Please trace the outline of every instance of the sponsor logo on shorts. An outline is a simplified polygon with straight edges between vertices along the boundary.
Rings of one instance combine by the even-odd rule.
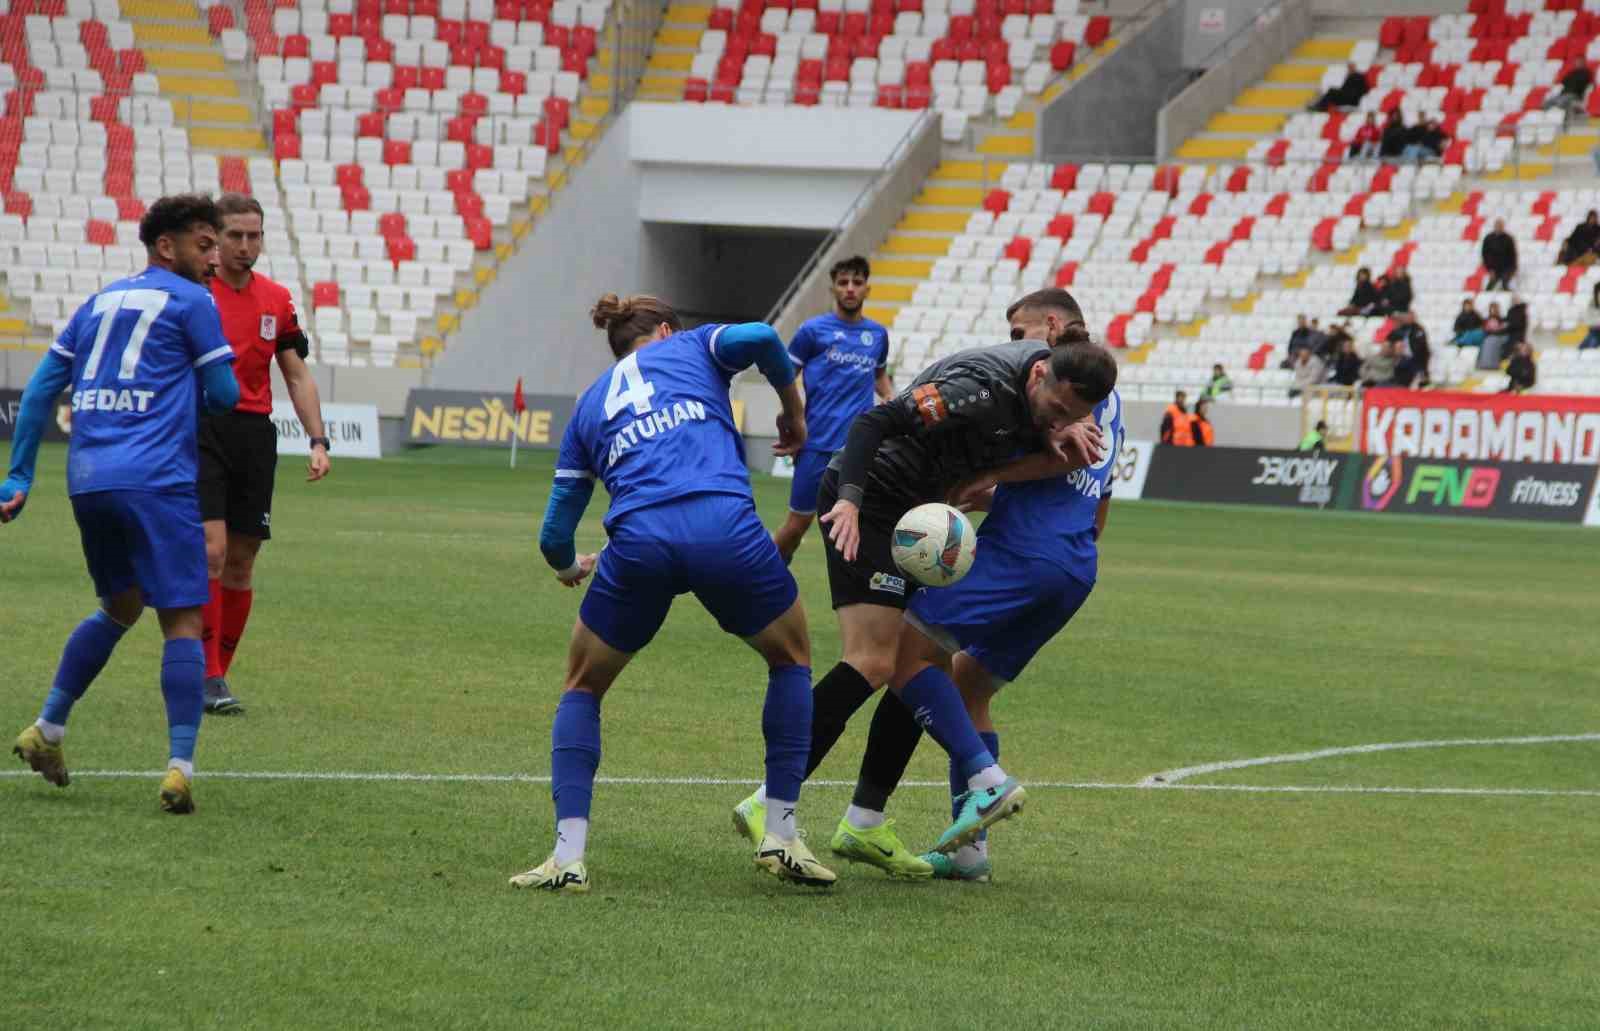
[[[869,589],[904,596],[906,592],[906,582],[904,578],[890,575],[880,572],[874,572],[869,581]]]

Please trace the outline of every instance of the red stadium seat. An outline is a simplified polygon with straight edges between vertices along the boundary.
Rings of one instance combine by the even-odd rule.
[[[1004,213],[1008,208],[1010,200],[1010,192],[999,189],[992,189],[983,198],[982,205],[985,210],[998,214]]]
[[[396,165],[410,164],[411,148],[409,141],[397,140],[386,140],[383,146],[382,156],[383,162],[391,166]]]
[[[397,265],[405,261],[410,261],[415,259],[417,249],[414,241],[410,237],[403,235],[386,236],[385,241],[388,258]]]
[[[207,18],[209,31],[212,36],[219,36],[223,31],[234,27],[235,23],[232,10],[225,5],[219,4],[208,9]],[[106,40],[106,31],[104,26],[98,26],[100,30],[97,42],[103,45]],[[89,38],[83,38],[83,42],[86,47],[91,45]],[[83,28],[89,27],[87,22]]]
[[[138,198],[130,196],[120,196],[116,199],[119,221],[132,222],[140,221],[145,213],[145,206],[143,201]]]
[[[115,227],[109,222],[95,219],[87,221],[85,229],[85,239],[88,244],[100,246],[114,246],[117,240]]]
[[[1059,72],[1064,72],[1071,68],[1075,55],[1076,45],[1070,41],[1060,41],[1052,46],[1050,52],[1050,62],[1053,69]]]
[[[362,166],[355,164],[338,165],[335,172],[335,184],[340,187],[364,185],[364,172]]]
[[[1075,220],[1072,214],[1060,214],[1053,217],[1046,229],[1047,235],[1066,241],[1071,239],[1075,228]]]
[[[301,151],[301,142],[299,136],[292,133],[276,135],[273,141],[274,155],[275,159],[280,161],[299,158]]]
[[[378,224],[380,235],[386,238],[399,235],[405,235],[408,228],[407,220],[404,214],[397,212],[390,212],[380,215]]]
[[[1074,261],[1067,261],[1057,271],[1054,282],[1057,287],[1066,288],[1073,284],[1080,263]]]
[[[313,284],[312,295],[312,305],[313,309],[325,307],[338,307],[340,302],[340,292],[337,283],[329,281],[321,281]]]
[[[1008,243],[1003,252],[1005,258],[1016,260],[1024,266],[1028,263],[1033,248],[1032,241],[1024,237],[1016,237]]]
[[[488,250],[492,247],[493,239],[493,232],[492,225],[483,217],[465,219],[465,229],[467,238],[471,240],[476,250]]]
[[[343,207],[348,211],[369,210],[371,205],[371,193],[364,185],[341,188]]]

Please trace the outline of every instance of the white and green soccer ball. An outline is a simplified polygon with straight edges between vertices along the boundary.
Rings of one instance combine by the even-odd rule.
[[[951,506],[940,503],[927,503],[911,509],[902,516],[896,525],[892,542],[892,557],[902,571],[921,584],[932,587],[947,586],[960,580],[971,567],[975,557],[976,533],[966,515]]]

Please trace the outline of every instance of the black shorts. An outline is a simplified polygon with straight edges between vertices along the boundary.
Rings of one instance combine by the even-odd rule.
[[[900,515],[871,504],[862,507],[859,523],[860,537],[855,561],[847,563],[829,537],[830,526],[822,527],[832,607],[836,610],[850,604],[869,604],[904,610],[921,585],[904,574],[893,561],[891,546],[894,526]],[[818,513],[828,513],[838,499],[838,471],[830,467],[822,476],[818,497]]]
[[[277,460],[277,431],[270,418],[263,414],[233,412],[223,415],[202,416],[199,432],[199,470],[198,490],[202,521],[223,520],[229,531],[264,540],[270,539],[271,506]]]

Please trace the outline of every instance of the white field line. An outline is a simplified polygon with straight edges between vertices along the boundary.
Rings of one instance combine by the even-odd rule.
[[[1586,734],[1470,739],[1427,740],[1381,743],[1336,747],[1303,752],[1209,763],[1163,771],[1149,776],[1138,782],[1141,787],[1176,786],[1180,782],[1197,775],[1268,765],[1307,762],[1331,757],[1392,751],[1462,747],[1510,746],[1581,742],[1600,742],[1600,732]]]
[[[1600,790],[1579,790],[1528,788],[1454,788],[1450,787],[1250,785],[1081,782],[1027,782],[1028,789],[1127,791],[1194,791],[1269,794],[1358,794],[1530,797],[1600,797]],[[200,771],[199,778],[263,781],[369,783],[505,783],[547,785],[552,781],[548,775],[513,774],[466,774],[338,771]],[[753,788],[759,781],[750,778],[702,777],[598,776],[597,785],[612,785]],[[72,772],[74,778],[127,779],[158,779],[163,771],[107,770],[81,770]],[[949,789],[946,781],[904,781],[900,787]],[[818,780],[806,782],[815,787],[851,787],[854,781]],[[0,770],[0,779],[33,777],[31,770]]]

